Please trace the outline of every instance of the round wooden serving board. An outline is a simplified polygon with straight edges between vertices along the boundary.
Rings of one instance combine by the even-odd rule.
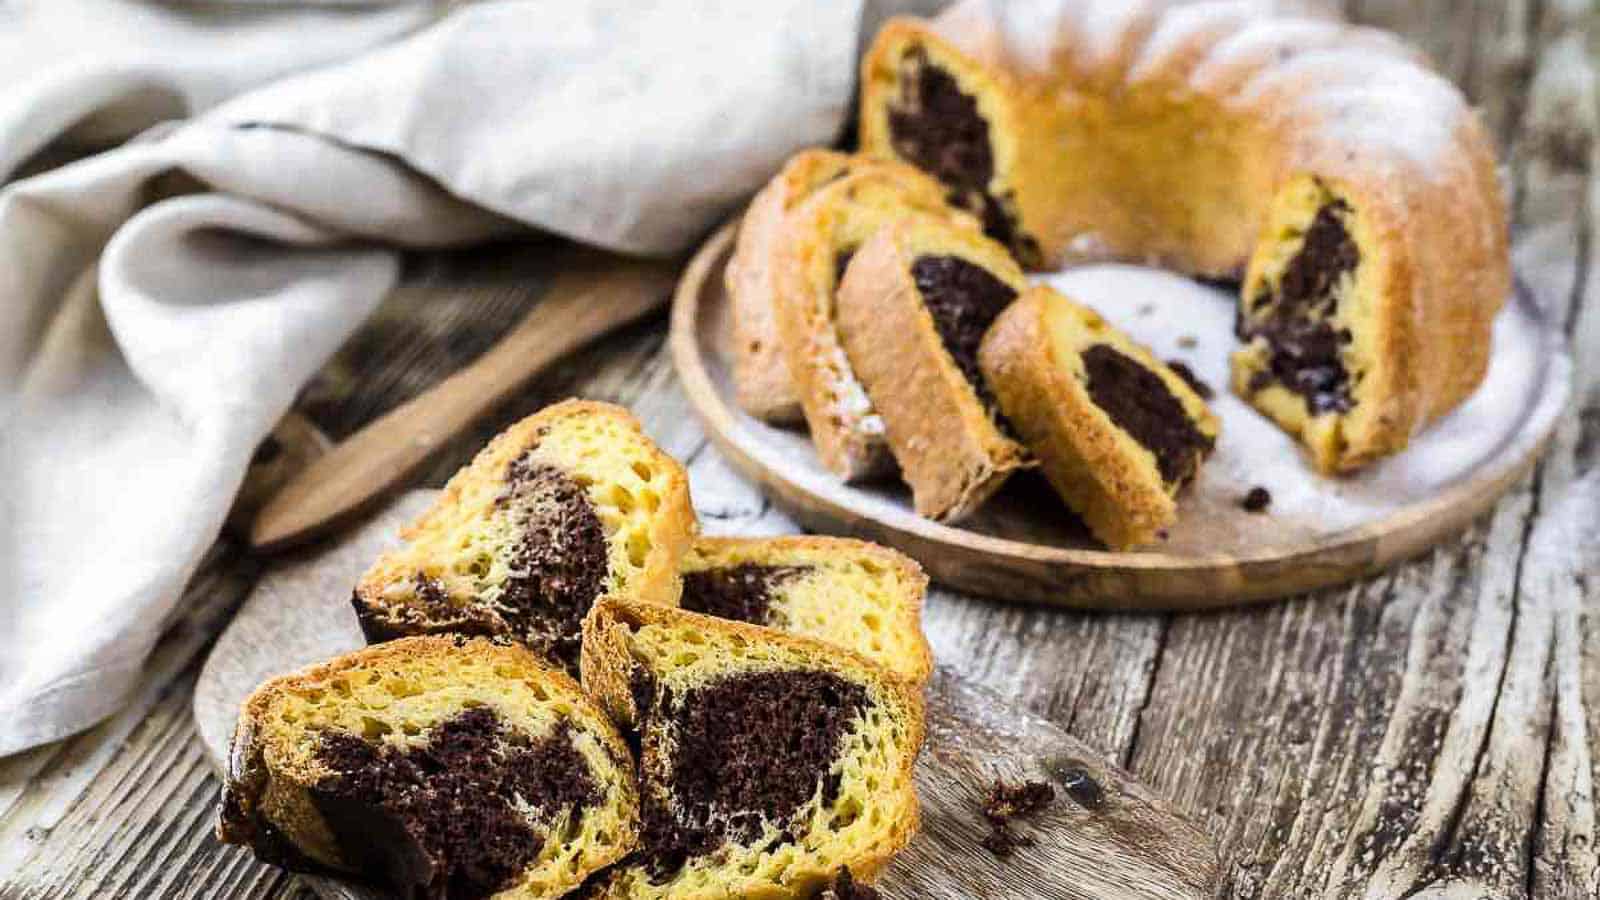
[[[1357,479],[1318,479],[1298,458],[1293,444],[1228,394],[1216,366],[1218,395],[1212,406],[1239,405],[1224,412],[1224,442],[1237,424],[1252,443],[1246,459],[1223,463],[1224,445],[1180,501],[1180,519],[1159,549],[1115,553],[1098,548],[1040,478],[1030,473],[1015,477],[981,512],[956,527],[915,516],[905,489],[897,484],[846,485],[820,466],[803,431],[773,428],[744,414],[735,403],[726,350],[730,327],[722,274],[734,241],[737,222],[722,227],[697,253],[676,289],[670,336],[673,359],[685,392],[720,452],[796,520],[812,531],[849,534],[893,546],[916,558],[936,580],[955,588],[999,599],[1105,609],[1198,609],[1269,599],[1353,580],[1418,554],[1464,529],[1534,465],[1569,397],[1571,362],[1563,335],[1522,291],[1507,303],[1520,328],[1497,331],[1497,358],[1515,354],[1502,381],[1507,398],[1476,404],[1472,419],[1438,431],[1451,433],[1377,465]],[[1260,469],[1249,462],[1274,442],[1271,489],[1277,499],[1266,514],[1248,514],[1237,502]],[[1174,276],[1122,268],[1114,287],[1153,285],[1158,293],[1197,289]],[[1471,465],[1423,491],[1405,490],[1435,467],[1434,459]],[[1463,457],[1460,441],[1470,441],[1486,422],[1497,437]],[[1370,512],[1353,525],[1329,525],[1365,508],[1347,501],[1345,492],[1370,505]],[[1144,315],[1173,322],[1162,310],[1150,305],[1124,316]],[[1218,306],[1191,318],[1212,320],[1230,313]],[[1176,347],[1195,347],[1195,337],[1173,335]],[[1138,339],[1160,344],[1146,333],[1127,325]],[[1158,344],[1157,355],[1184,354]]]

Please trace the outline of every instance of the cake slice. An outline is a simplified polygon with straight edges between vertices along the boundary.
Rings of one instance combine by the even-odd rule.
[[[879,231],[855,256],[838,295],[838,329],[848,358],[884,424],[887,439],[919,514],[947,522],[957,521],[974,511],[1027,459],[1024,448],[1004,432],[977,362],[978,347],[991,324],[1027,285],[1025,277],[1004,247],[971,228],[957,227],[933,217],[908,216]]]
[[[882,226],[913,211],[945,216],[976,229],[976,221],[945,206],[943,188],[935,180],[904,164],[885,161],[876,167],[838,180],[817,191],[788,220],[774,253],[775,307],[784,353],[797,386],[810,435],[824,466],[846,480],[858,480],[886,473],[892,469],[881,422],[842,349],[835,323],[835,292],[855,252]]]
[[[615,727],[570,678],[519,645],[482,638],[425,636],[370,647],[262,684],[244,704],[233,740],[219,826],[221,841],[250,846],[262,860],[299,871],[333,871],[386,886],[403,898],[540,898],[560,896],[634,848],[638,834],[638,802],[631,755]]]
[[[753,199],[740,224],[735,250],[725,270],[725,282],[732,312],[734,338],[732,372],[738,404],[752,416],[776,424],[797,424],[803,420],[798,391],[783,352],[774,306],[774,256],[789,215],[818,189],[848,175],[874,167],[890,173],[904,170],[863,157],[812,147],[797,153]]]
[[[570,400],[549,407],[507,429],[452,478],[434,505],[402,533],[405,544],[382,555],[361,578],[353,594],[353,604],[369,643],[419,633],[463,633],[501,635],[519,640],[576,674],[582,619],[597,598],[611,596],[674,604],[679,590],[678,567],[697,530],[684,469],[650,440],[630,412],[609,404]]]
[[[892,550],[854,539],[813,536],[787,536],[772,538],[703,537],[697,540],[683,563],[683,609],[777,629],[833,643],[856,652],[918,685],[926,681],[931,671],[931,655],[921,624],[921,610],[928,579],[916,562]]]
[[[637,853],[600,880],[595,896],[613,898],[814,897],[844,865],[859,880],[868,883],[916,831],[919,810],[911,773],[923,736],[922,706],[917,689],[877,665],[832,645],[764,628],[656,605],[608,601],[598,604],[585,624],[584,687],[631,733],[638,749],[642,839]]]
[[[1177,519],[1175,495],[1192,480],[1214,445],[1220,425],[1203,400],[1185,380],[1091,310],[1044,286],[1031,288],[999,317],[980,348],[979,365],[1011,424],[1026,441],[1052,486],[1103,543],[1116,550],[1151,542]]]

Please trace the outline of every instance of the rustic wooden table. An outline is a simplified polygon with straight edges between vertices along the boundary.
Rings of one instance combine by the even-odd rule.
[[[1096,615],[1000,605],[937,590],[930,599],[928,625],[939,658],[1069,729],[1174,801],[1221,843],[1227,897],[1400,896],[1591,898],[1600,893],[1595,797],[1600,709],[1600,280],[1599,8],[1591,0],[1353,1],[1352,17],[1394,28],[1422,45],[1472,95],[1500,139],[1515,210],[1517,270],[1523,286],[1563,319],[1576,347],[1576,400],[1539,469],[1462,537],[1380,578],[1249,610],[1195,615]],[[265,566],[225,539],[196,575],[185,604],[122,713],[81,736],[0,761],[0,897],[130,896],[309,898],[303,883],[212,837],[219,781],[206,762],[189,713],[192,686],[206,649]],[[305,392],[298,409],[336,439],[427,387],[491,345],[537,295],[553,266],[550,245],[510,245],[412,260],[405,286]],[[664,351],[665,320],[657,317],[567,361],[509,408],[440,455],[424,482],[438,484],[499,428],[551,401],[576,394],[629,404],[667,449],[690,465],[704,517],[761,518],[770,511],[709,449],[676,385]]]

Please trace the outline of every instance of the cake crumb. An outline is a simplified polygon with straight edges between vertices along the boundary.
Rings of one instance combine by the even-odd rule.
[[[1271,503],[1272,499],[1270,492],[1262,486],[1253,486],[1240,501],[1240,506],[1245,510],[1252,513],[1259,513],[1265,511]]]
[[[1191,335],[1181,335],[1177,340],[1177,345],[1183,349],[1192,349],[1198,346],[1198,342],[1197,338]]]
[[[1025,782],[1019,785],[1011,785],[996,779],[981,812],[992,828],[981,845],[1000,858],[1009,857],[1016,849],[1035,845],[1035,841],[1031,836],[1015,832],[1010,828],[1012,818],[1032,816],[1055,800],[1055,791],[1049,784],[1037,781]]]
[[[839,869],[831,883],[818,896],[817,900],[880,900],[881,895],[874,887],[856,882],[847,865]]]
[[[983,847],[999,858],[1008,858],[1016,849],[1035,845],[1035,841],[1032,837],[1014,832],[1007,826],[995,826],[981,842]]]
[[[1168,367],[1196,393],[1204,400],[1211,400],[1215,395],[1213,389],[1196,375],[1188,365],[1178,360],[1169,360]]]

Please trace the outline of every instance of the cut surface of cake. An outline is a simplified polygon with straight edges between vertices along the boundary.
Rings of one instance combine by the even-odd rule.
[[[897,17],[884,26],[862,62],[861,151],[914,164],[942,179],[1029,268],[1053,268],[1074,260],[1127,259],[1212,278],[1243,279],[1239,312],[1244,350],[1235,358],[1234,391],[1305,442],[1319,471],[1346,472],[1404,448],[1416,432],[1462,403],[1486,374],[1493,320],[1511,289],[1507,216],[1491,139],[1463,95],[1403,43],[1377,30],[1274,14],[1267,4],[1094,0],[999,5],[967,0],[926,21]]]
[[[583,617],[598,597],[615,596],[675,604],[679,586],[678,567],[697,529],[682,465],[657,448],[628,411],[610,404],[568,400],[542,410],[501,433],[451,480],[432,507],[402,532],[403,545],[384,554],[359,580],[352,601],[369,642],[418,633],[465,633],[499,635],[517,639],[576,673]]]
[[[892,170],[876,169],[848,176],[819,190],[790,217],[775,253],[775,306],[784,352],[797,386],[811,439],[824,466],[845,480],[857,480],[887,473],[892,467],[880,420],[839,342],[835,318],[836,291],[856,251],[881,227],[913,210],[948,217],[976,228],[975,221],[946,207],[942,185],[915,169],[897,162]]]
[[[1149,543],[1177,519],[1176,494],[1193,479],[1215,443],[1220,423],[1187,381],[1092,311],[1041,285],[1031,288],[999,317],[980,349],[979,362],[1010,423],[1026,441],[1052,486],[1104,544],[1119,550]]]
[[[1363,214],[1363,205],[1328,182],[1305,177],[1275,198],[1264,241],[1258,246],[1244,282],[1236,329],[1243,346],[1232,355],[1232,389],[1307,445],[1314,467],[1327,474],[1348,471],[1406,447],[1411,433],[1404,423],[1436,418],[1473,390],[1486,362],[1487,343],[1453,361],[1438,357],[1427,341],[1415,341],[1413,309],[1386,306],[1395,293],[1387,284],[1403,276],[1385,256],[1383,230],[1401,225]],[[1468,305],[1453,320],[1435,319],[1435,331],[1444,345],[1455,345],[1464,332],[1488,327]]]
[[[263,860],[299,871],[334,871],[386,886],[402,897],[459,900],[493,896],[508,899],[558,897],[632,850],[638,837],[638,803],[632,757],[616,728],[571,679],[519,645],[485,638],[424,636],[373,646],[265,683],[246,701],[233,739],[218,831],[222,841],[250,846]]]
[[[617,898],[813,897],[831,883],[841,865],[868,883],[916,831],[919,810],[911,773],[923,736],[921,700],[914,687],[880,667],[836,646],[764,628],[667,607],[607,601],[596,607],[585,627],[584,686],[632,734],[638,748],[642,843],[635,856],[599,879],[593,896]]]
[[[1026,286],[1025,277],[1004,247],[972,229],[951,226],[937,219],[909,215],[880,230],[854,257],[838,295],[838,327],[848,357],[884,424],[886,437],[919,514],[947,522],[959,521],[983,503],[1028,458],[1023,447],[1005,433],[977,362],[978,348],[989,326]]]
[[[854,539],[816,536],[790,536],[770,538],[701,537],[684,559],[682,609],[768,627],[825,641],[854,651],[919,685],[931,674],[931,655],[920,619],[928,578],[914,561],[895,551]]]

